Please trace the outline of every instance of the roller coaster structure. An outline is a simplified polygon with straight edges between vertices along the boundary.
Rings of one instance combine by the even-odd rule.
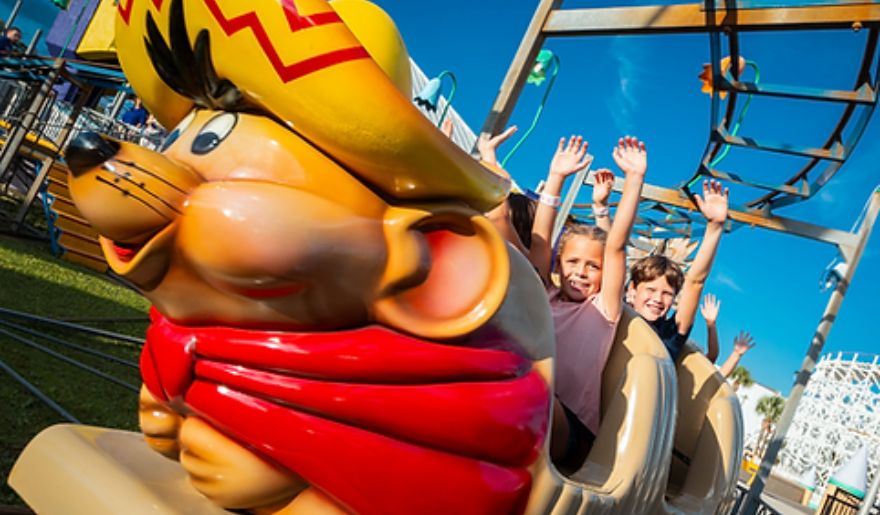
[[[512,113],[535,58],[548,38],[593,36],[704,33],[708,35],[714,90],[710,110],[710,126],[705,149],[696,169],[676,189],[646,184],[642,192],[643,201],[635,231],[643,239],[632,242],[643,251],[650,251],[645,242],[698,237],[704,228],[689,187],[703,177],[751,189],[756,195],[743,205],[730,208],[728,231],[745,226],[759,227],[829,243],[839,250],[842,271],[811,343],[750,492],[740,507],[743,513],[755,513],[766,481],[864,249],[880,207],[880,188],[874,190],[851,233],[779,216],[773,210],[811,199],[841,170],[863,133],[878,101],[878,37],[880,33],[880,1],[840,1],[770,2],[763,0],[708,0],[701,3],[564,9],[562,0],[542,0],[538,5],[480,132],[491,135],[503,129]],[[736,66],[728,71],[721,66],[724,54],[738,62],[741,36],[750,32],[830,30],[868,31],[851,90],[830,90],[791,85],[771,85],[742,81]],[[752,95],[796,99],[811,102],[843,104],[843,110],[820,148],[813,148],[740,136],[734,131],[737,102]],[[781,184],[769,184],[752,173],[716,170],[717,158],[729,146],[808,159],[804,165]],[[560,219],[577,209],[575,202],[580,186],[591,182],[586,169],[578,174],[564,199]],[[615,191],[622,191],[622,180],[617,180]],[[727,92],[724,103],[719,92]]]
[[[880,404],[880,355],[849,353],[837,353],[823,356],[819,362],[796,413],[790,430],[786,438],[786,446],[780,453],[779,467],[793,475],[802,477],[809,473],[811,467],[815,467],[816,485],[825,485],[830,477],[863,446],[869,449],[868,481],[876,477],[880,470],[880,413],[877,408]]]
[[[546,37],[558,36],[689,32],[709,33],[714,83],[729,94],[726,104],[713,95],[711,113],[712,128],[699,167],[677,190],[650,185],[644,189],[645,200],[638,229],[641,236],[657,240],[699,236],[702,220],[692,215],[693,204],[688,186],[702,176],[756,189],[760,194],[743,206],[732,211],[730,231],[748,224],[835,244],[846,266],[838,282],[812,344],[773,443],[762,468],[762,476],[766,477],[786,429],[848,285],[856,268],[880,206],[880,192],[874,191],[858,229],[851,232],[836,230],[778,216],[772,210],[811,198],[835,175],[846,161],[863,132],[877,101],[877,53],[880,4],[874,2],[825,4],[790,7],[766,7],[759,1],[719,4],[695,4],[648,7],[561,10],[562,1],[542,1],[483,130],[492,134],[505,123],[531,62]],[[739,32],[770,30],[801,30],[806,29],[865,29],[869,32],[853,91],[830,91],[786,86],[773,86],[740,81],[736,70],[724,72],[719,62],[724,48],[734,59],[738,56]],[[751,138],[738,136],[731,128],[736,109],[737,95],[760,95],[844,104],[844,111],[821,148],[805,148],[783,143],[759,142]],[[717,170],[712,163],[730,145],[761,151],[778,153],[809,158],[808,164],[782,184],[771,185],[735,172]],[[15,151],[35,119],[26,119],[10,136],[10,143],[0,157],[0,163]],[[64,71],[60,63],[46,62],[48,86]],[[577,190],[586,179],[583,173],[569,195],[568,209],[572,208]],[[755,483],[758,494],[764,483],[760,475]]]

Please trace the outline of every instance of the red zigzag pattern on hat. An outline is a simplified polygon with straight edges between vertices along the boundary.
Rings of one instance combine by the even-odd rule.
[[[228,36],[245,29],[250,29],[260,47],[281,80],[286,83],[314,72],[343,62],[370,57],[362,45],[320,54],[311,58],[289,64],[284,63],[267,32],[254,10],[233,18],[228,18],[222,11],[216,0],[202,0],[209,11],[223,31]],[[326,12],[308,16],[300,15],[293,0],[282,0],[281,7],[292,33],[319,26],[343,22],[336,12]],[[134,0],[128,0],[128,2],[120,1],[118,5],[119,14],[126,25],[130,25],[130,21]],[[164,0],[151,0],[158,11],[162,9]]]

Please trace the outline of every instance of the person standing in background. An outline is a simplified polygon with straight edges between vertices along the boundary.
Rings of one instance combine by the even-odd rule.
[[[23,44],[21,43],[22,33],[18,27],[12,26],[5,30],[4,35],[0,37],[0,54],[6,54],[23,53],[25,49]]]

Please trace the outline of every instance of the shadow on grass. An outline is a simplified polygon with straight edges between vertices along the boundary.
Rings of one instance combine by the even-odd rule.
[[[8,237],[0,240],[0,307],[51,317],[142,318],[146,316],[148,303],[137,293],[115,284],[97,274],[88,272],[41,253],[32,243],[13,240],[10,247]],[[86,424],[137,430],[137,398],[136,394],[18,342],[4,335],[0,335],[0,358],[72,414]],[[42,429],[64,420],[6,373],[0,371],[0,446],[0,505],[22,504],[5,482],[14,461],[28,441]],[[106,364],[54,348],[134,385],[140,385],[137,369]],[[143,337],[147,322],[114,326],[115,331]],[[137,348],[113,349],[111,353],[137,362]],[[4,317],[10,321],[48,332],[49,327],[27,324],[23,321]],[[107,341],[91,340],[91,344],[106,352]],[[82,335],[63,335],[73,341],[83,341]]]
[[[149,302],[137,292],[114,282],[106,276],[61,260],[50,255],[43,244],[0,236],[0,293],[0,306],[11,309],[54,318],[118,318],[123,319],[146,318]],[[129,324],[117,324],[121,327]]]

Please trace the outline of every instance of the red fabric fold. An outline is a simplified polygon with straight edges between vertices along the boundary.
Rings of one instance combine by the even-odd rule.
[[[545,428],[549,394],[547,386],[535,370],[518,378],[497,382],[472,382],[405,386],[343,383],[311,380],[260,371],[240,366],[200,360],[195,368],[197,377],[301,410],[408,441],[506,465],[527,465],[537,457]],[[454,431],[449,428],[450,420],[454,425]]]
[[[295,371],[299,376],[354,382],[408,383],[426,383],[452,381],[498,380],[519,376],[531,367],[531,362],[508,351],[469,348],[460,344],[444,344],[426,341],[401,334],[380,326],[368,326],[359,329],[320,333],[275,332],[222,328],[205,328],[185,329],[192,334],[197,335],[199,355],[205,358],[250,366],[256,368]]]
[[[237,440],[249,443],[253,448],[294,471],[351,511],[363,515],[409,515],[416,513],[427,515],[473,515],[522,513],[532,484],[527,468],[509,468],[415,445],[290,409],[278,409],[278,405],[217,385],[196,381],[187,394],[186,402],[210,422]]]
[[[528,361],[510,352],[423,341],[376,326],[331,333],[291,333],[211,327],[185,327],[173,323],[154,310],[141,360],[142,374],[148,389],[160,400],[185,409],[215,425],[220,431],[272,462],[289,468],[354,512],[364,514],[403,515],[414,514],[522,513],[530,490],[531,478],[527,467],[537,458],[549,421],[549,387]]]

